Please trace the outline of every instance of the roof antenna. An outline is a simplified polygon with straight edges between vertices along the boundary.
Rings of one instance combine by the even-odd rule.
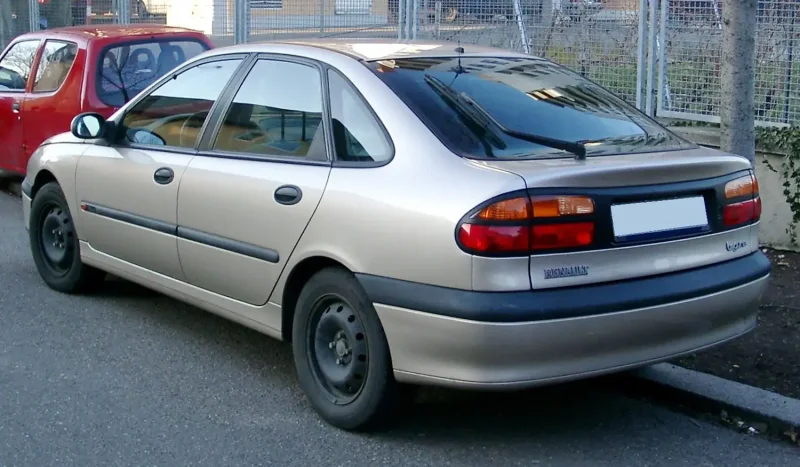
[[[459,39],[458,44],[458,45],[455,49],[455,51],[458,55],[458,64],[455,70],[454,71],[458,74],[467,72],[466,71],[462,65],[461,58],[465,51],[463,47],[461,47],[460,41]]]

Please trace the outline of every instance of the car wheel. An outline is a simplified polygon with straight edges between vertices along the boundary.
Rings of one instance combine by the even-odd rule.
[[[99,286],[105,278],[106,273],[81,263],[79,242],[74,223],[61,187],[56,182],[49,182],[36,193],[31,206],[29,233],[29,240],[35,264],[41,277],[50,288],[65,293],[75,293],[86,292]]]
[[[300,384],[317,413],[330,424],[345,430],[360,431],[374,428],[389,420],[402,399],[393,374],[388,344],[377,313],[355,277],[347,271],[339,268],[328,268],[319,272],[311,278],[302,290],[298,300],[293,325],[293,342],[294,358]]]

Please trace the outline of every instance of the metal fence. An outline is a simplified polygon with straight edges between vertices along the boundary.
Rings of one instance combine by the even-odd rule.
[[[37,19],[31,17],[30,4],[28,0],[23,0],[19,1],[13,0],[0,0],[0,49],[4,48],[13,38],[21,34],[31,31],[32,26],[31,22]]]
[[[0,24],[0,43],[32,28],[78,24],[155,23],[192,28],[205,32],[219,46],[250,41],[311,37],[342,37],[450,40],[519,50],[554,60],[597,81],[652,115],[718,122],[721,48],[721,0],[0,0],[3,15]],[[800,123],[800,63],[795,52],[800,31],[800,0],[759,0],[756,48],[756,111],[759,122],[777,124]]]

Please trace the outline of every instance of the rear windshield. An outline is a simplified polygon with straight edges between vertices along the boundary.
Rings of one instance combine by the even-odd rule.
[[[124,43],[105,49],[100,55],[99,72],[97,91],[100,100],[108,106],[120,107],[162,76],[187,60],[207,50],[208,45],[193,39],[180,39],[178,40],[156,40],[144,42]]]
[[[583,143],[588,156],[673,150],[694,147],[693,143],[683,140],[594,82],[549,61],[537,58],[479,57],[461,57],[413,58],[367,62],[367,66],[400,97],[446,146],[463,157],[478,159],[507,158],[515,159],[570,156],[567,152],[508,135],[508,130],[574,143]],[[489,114],[488,118],[476,119],[457,105],[443,95],[442,84],[446,90],[456,91],[456,100],[476,103],[481,115]]]

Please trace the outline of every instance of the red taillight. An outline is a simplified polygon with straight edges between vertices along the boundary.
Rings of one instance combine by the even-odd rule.
[[[461,248],[470,253],[481,255],[527,255],[534,251],[578,248],[590,246],[594,240],[595,225],[593,221],[586,221],[586,217],[594,213],[594,203],[592,199],[584,196],[537,196],[532,198],[520,197],[499,201],[484,207],[459,225],[458,238]]]
[[[726,184],[724,191],[727,204],[723,207],[723,225],[726,227],[732,227],[754,222],[759,220],[762,208],[759,193],[758,181],[753,173],[748,175],[731,181]]]
[[[571,223],[540,225],[531,226],[532,232],[531,248],[534,250],[553,249],[583,247],[590,245],[594,239],[594,222],[580,222],[578,223]]]
[[[530,243],[529,230],[529,226],[503,226],[472,224],[463,224],[460,229],[459,234],[459,240],[464,247],[476,253],[519,253],[524,254],[528,252]]]

